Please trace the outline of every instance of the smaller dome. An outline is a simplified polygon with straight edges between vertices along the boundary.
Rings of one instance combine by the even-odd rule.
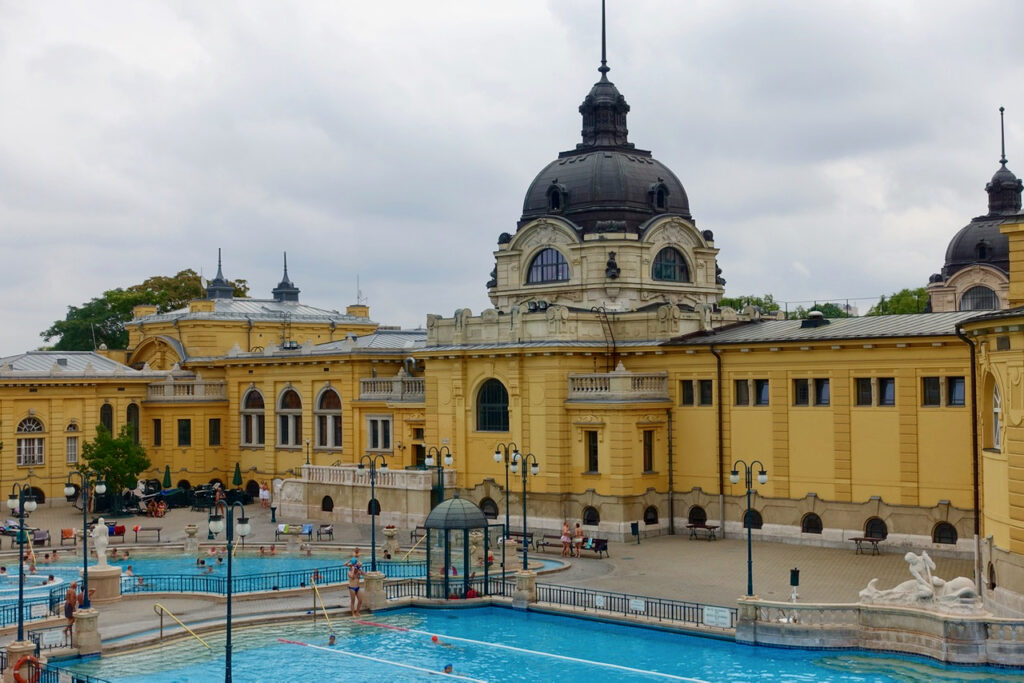
[[[424,524],[427,529],[469,529],[486,528],[488,523],[484,513],[473,503],[455,496],[438,504],[429,514]]]

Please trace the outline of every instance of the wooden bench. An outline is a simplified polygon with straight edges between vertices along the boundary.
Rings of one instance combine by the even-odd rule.
[[[511,531],[509,533],[509,537],[518,541],[521,549],[523,545],[524,536],[523,532]],[[526,544],[528,548],[531,547],[536,548],[534,541],[534,536],[533,532],[527,532],[525,535]]]
[[[313,528],[313,524],[279,524],[275,531],[275,541],[280,539],[281,536],[306,536],[308,540],[312,540]]]
[[[77,546],[77,530],[73,528],[62,528],[61,530],[60,545],[63,546],[65,542],[70,540],[74,546]]]
[[[590,537],[585,539],[582,545],[582,550],[593,550],[599,558],[603,554],[607,557],[611,557],[608,548],[608,540],[606,539]]]
[[[716,540],[716,533],[719,525],[709,525],[701,523],[702,524],[688,524],[686,525],[690,532],[690,538],[698,539],[702,533],[708,541]]]
[[[410,531],[410,543],[414,544],[422,537],[426,535],[426,527],[421,525],[416,527]]]
[[[138,542],[139,534],[142,533],[155,533],[158,542],[161,542],[161,537],[162,527],[156,526],[144,527],[146,526],[138,526],[133,528],[135,538],[135,542]]]
[[[879,555],[880,551],[878,546],[880,542],[885,540],[885,539],[874,537],[852,537],[848,539],[856,544],[855,550],[855,554],[863,554],[865,544],[870,543],[871,545],[871,555]]]
[[[561,536],[556,534],[557,535],[543,535],[541,539],[535,543],[535,549],[540,550],[550,548],[555,548],[561,551],[563,546]]]

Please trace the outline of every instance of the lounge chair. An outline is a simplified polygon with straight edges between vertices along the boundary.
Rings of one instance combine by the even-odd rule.
[[[333,541],[334,540],[333,533],[333,524],[320,524],[317,530],[317,541],[321,540],[324,538],[328,538]]]
[[[63,546],[67,540],[70,540],[74,546],[77,546],[77,533],[76,529],[70,528],[62,528],[61,530],[60,545]]]

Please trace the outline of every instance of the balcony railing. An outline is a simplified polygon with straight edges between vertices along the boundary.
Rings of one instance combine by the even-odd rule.
[[[568,378],[568,400],[593,402],[612,401],[616,402],[643,401],[669,401],[668,388],[668,372],[650,373],[634,373],[618,370],[611,373],[587,374],[570,374]]]
[[[158,402],[188,402],[221,401],[227,400],[227,386],[225,381],[219,380],[210,381],[189,379],[181,380],[169,379],[165,381],[149,384],[147,388],[147,400]]]
[[[370,488],[370,469],[360,469],[356,465],[326,466],[307,465],[302,467],[304,480],[313,483],[344,485]],[[375,486],[380,488],[427,491],[435,485],[435,466],[423,470],[399,469],[377,470]],[[448,469],[444,471],[445,488],[453,488],[456,484],[456,469]]]
[[[425,383],[424,378],[399,375],[391,378],[364,378],[360,380],[360,400],[375,400],[405,402],[423,402],[425,398]]]

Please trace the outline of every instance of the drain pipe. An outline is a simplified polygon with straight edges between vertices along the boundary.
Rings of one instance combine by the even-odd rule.
[[[673,416],[671,407],[666,409],[668,438],[667,436],[668,462],[668,479],[669,511],[669,535],[675,535],[674,477],[673,478],[674,467],[673,438]]]
[[[717,448],[719,499],[719,518],[722,538],[726,537],[724,493],[724,471],[722,463],[724,448],[723,421],[722,392],[722,359],[720,354],[711,343],[709,350],[716,357],[717,385],[716,397],[717,407]]]
[[[981,559],[980,514],[978,439],[978,422],[976,368],[976,346],[963,332],[960,322],[955,325],[955,332],[958,337],[969,346],[970,354],[972,448],[973,505],[974,519],[975,571],[976,589],[981,596],[983,587]]]

